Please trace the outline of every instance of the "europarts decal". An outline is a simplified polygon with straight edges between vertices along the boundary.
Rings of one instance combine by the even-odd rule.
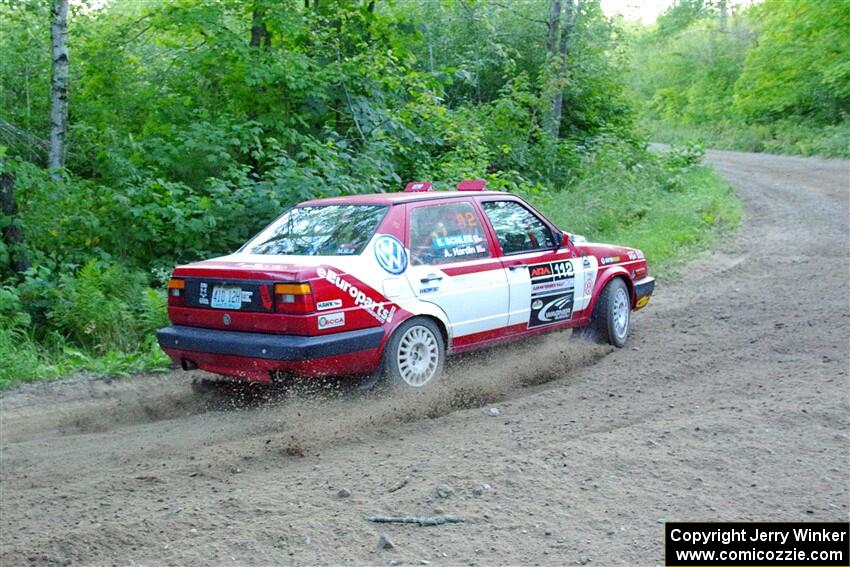
[[[360,307],[366,311],[382,324],[390,323],[397,309],[394,305],[388,309],[382,302],[376,301],[356,286],[341,277],[342,276],[330,269],[319,267],[317,270],[317,275],[326,280],[354,299],[355,306]]]

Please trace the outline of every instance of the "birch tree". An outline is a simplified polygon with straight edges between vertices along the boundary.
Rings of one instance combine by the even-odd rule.
[[[67,32],[68,0],[53,0],[51,12],[51,55],[52,67],[50,117],[50,141],[48,156],[48,168],[55,179],[61,178],[61,170],[64,166],[65,148],[68,117],[68,65]]]

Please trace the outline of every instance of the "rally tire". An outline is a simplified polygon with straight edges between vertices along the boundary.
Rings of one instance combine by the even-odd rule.
[[[412,391],[421,390],[437,381],[443,372],[446,354],[445,341],[437,324],[431,319],[424,317],[414,317],[401,324],[389,339],[383,354],[383,377],[386,384],[394,389]]]
[[[627,340],[630,329],[631,302],[630,295],[625,283],[620,277],[613,279],[605,286],[594,308],[589,325],[579,330],[579,336],[602,344],[607,343],[619,348],[623,347]]]

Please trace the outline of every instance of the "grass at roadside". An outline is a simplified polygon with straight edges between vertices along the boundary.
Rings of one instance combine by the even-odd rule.
[[[0,368],[0,391],[19,384],[40,380],[47,380],[79,374],[87,374],[107,376],[128,376],[135,373],[157,371],[164,371],[169,367],[170,360],[151,339],[146,339],[139,349],[128,352],[115,350],[109,350],[103,353],[91,353],[62,346],[45,347],[31,338],[6,329],[0,329],[0,359],[4,362]]]
[[[708,246],[713,238],[737,226],[741,216],[741,201],[715,172],[699,163],[701,151],[693,146],[658,155],[616,147],[604,147],[587,155],[571,187],[552,191],[533,191],[525,196],[561,228],[587,237],[591,241],[616,243],[640,248],[647,256],[653,276],[667,277],[696,250]],[[25,382],[57,378],[83,372],[98,375],[119,375],[167,369],[169,361],[156,344],[152,331],[166,324],[163,293],[149,289],[142,280],[134,280],[116,268],[90,262],[72,279],[62,282],[54,289],[33,291],[37,297],[54,305],[47,313],[49,321],[61,321],[65,335],[54,329],[35,338],[32,333],[35,326],[21,307],[19,297],[0,288],[0,313],[12,314],[0,319],[0,390]]]
[[[695,140],[710,148],[752,152],[761,152],[779,154],[832,157],[850,157],[850,119],[834,126],[815,127],[786,119],[767,124],[750,124],[718,123],[699,127],[689,125],[673,124],[662,121],[644,120],[642,126],[649,132],[650,140],[672,144],[683,144]]]

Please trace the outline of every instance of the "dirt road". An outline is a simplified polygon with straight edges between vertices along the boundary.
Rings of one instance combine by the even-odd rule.
[[[678,283],[660,286],[650,308],[636,316],[630,345],[623,351],[571,342],[565,334],[456,362],[437,391],[409,398],[365,399],[336,390],[282,394],[269,402],[246,402],[233,409],[191,393],[185,373],[118,381],[82,381],[33,386],[1,395],[0,565],[29,564],[426,564],[655,564],[661,562],[664,520],[847,520],[850,513],[849,459],[850,247],[848,196],[850,162],[711,151],[707,158],[735,187],[746,203],[744,226],[713,253],[696,256]],[[382,526],[364,520],[370,514],[448,514],[463,517],[466,523],[434,527]],[[385,534],[396,544],[392,550],[378,550],[378,535]]]

